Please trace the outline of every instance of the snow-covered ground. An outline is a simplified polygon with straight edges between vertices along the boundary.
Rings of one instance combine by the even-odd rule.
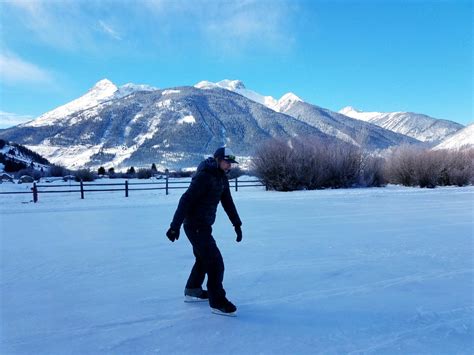
[[[88,193],[83,201],[77,193],[40,195],[39,204],[30,203],[31,195],[0,195],[1,255],[1,354],[172,354],[176,353],[209,354],[337,354],[341,353],[470,354],[474,351],[473,211],[474,187],[424,189],[390,186],[386,188],[312,191],[285,193],[267,192],[260,188],[247,188],[232,193],[244,224],[244,240],[236,244],[233,229],[220,207],[214,233],[226,263],[225,286],[229,297],[238,307],[238,318],[229,318],[211,314],[206,304],[183,303],[183,288],[193,261],[191,248],[184,233],[176,243],[170,243],[164,235],[183,190],[174,190],[167,196],[161,191],[135,191],[126,199],[121,192]],[[29,185],[0,184],[0,192],[15,188],[28,190]]]

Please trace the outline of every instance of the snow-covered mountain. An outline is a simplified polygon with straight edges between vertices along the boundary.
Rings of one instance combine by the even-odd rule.
[[[53,162],[71,168],[109,166],[123,168],[131,166],[148,166],[153,162],[162,167],[173,168],[194,166],[205,156],[213,152],[219,145],[228,144],[241,156],[251,156],[258,144],[271,137],[289,138],[296,136],[314,136],[326,140],[333,139],[312,126],[270,109],[229,90],[205,90],[192,87],[179,87],[162,90],[135,90],[126,96],[117,94],[118,88],[110,82],[103,80],[94,86],[87,94],[71,103],[43,115],[32,122],[0,131],[0,138],[16,141],[43,155]]]
[[[36,170],[45,170],[49,168],[50,162],[46,159],[38,154],[19,144],[13,143],[0,139],[0,172],[4,171],[5,167],[9,162],[14,163],[17,169],[20,169],[30,167],[34,168]]]
[[[453,121],[438,119],[422,114],[407,112],[362,112],[350,106],[347,106],[339,111],[341,114],[363,121],[372,123],[389,130],[406,135],[424,142],[435,144],[438,143],[447,137],[463,128],[464,126]]]
[[[418,140],[412,138],[380,127],[376,125],[358,120],[349,117],[318,106],[307,103],[295,96],[291,95],[285,95],[280,101],[279,111],[304,122],[316,127],[325,133],[352,144],[363,147],[366,149],[384,149],[394,145],[407,144],[421,144]]]
[[[122,86],[118,87],[106,78],[98,82],[84,95],[68,103],[42,115],[36,119],[20,125],[24,127],[39,127],[49,125],[61,124],[61,120],[65,117],[95,106],[109,100],[124,97],[138,91],[152,91],[158,89],[148,85],[126,84]]]
[[[207,81],[202,81],[193,86],[200,89],[214,89],[218,88],[227,90],[235,92],[251,100],[266,106],[274,111],[279,112],[293,101],[303,101],[294,94],[290,92],[284,95],[280,99],[276,99],[271,96],[262,95],[254,91],[247,89],[243,82],[239,80],[230,80],[226,79],[215,83]]]
[[[474,123],[473,123],[458,131],[445,139],[439,144],[432,149],[457,149],[474,148]]]
[[[244,83],[239,80],[230,80],[226,79],[215,83],[207,81],[202,81],[193,86],[200,89],[212,89],[219,88],[235,92],[250,99],[251,100],[259,103],[271,108],[278,104],[278,101],[274,98],[270,96],[265,96],[248,89],[245,87]]]
[[[219,145],[228,144],[243,157],[250,157],[261,142],[271,137],[288,138],[296,136],[315,136],[324,139],[338,139],[370,149],[383,149],[404,143],[421,144],[414,136],[430,142],[448,133],[453,133],[463,126],[453,122],[433,119],[427,116],[410,114],[411,130],[403,130],[388,123],[383,127],[379,120],[381,113],[357,113],[357,119],[346,115],[354,115],[355,110],[344,109],[345,115],[308,103],[291,92],[278,99],[260,94],[246,88],[242,82],[237,80],[225,80],[215,83],[203,81],[192,87],[180,87],[160,89],[146,85],[127,84],[118,87],[106,78],[95,84],[86,94],[29,122],[0,131],[0,138],[21,143],[52,161],[70,168],[112,166],[119,169],[131,166],[148,166],[153,162],[165,168],[175,168],[193,166],[204,156],[210,153]]]
[[[277,112],[284,113],[315,127],[327,134],[352,144],[359,145],[363,144],[367,147],[373,149],[386,148],[392,145],[397,145],[403,143],[418,143],[415,139],[389,131],[369,123],[365,123],[343,115],[305,102],[295,94],[290,92],[284,95],[278,100],[270,96],[264,96],[246,88],[242,82],[237,80],[224,80],[216,83],[205,81],[196,84],[195,87],[202,89],[213,89],[218,88],[233,91],[254,101],[264,105]]]

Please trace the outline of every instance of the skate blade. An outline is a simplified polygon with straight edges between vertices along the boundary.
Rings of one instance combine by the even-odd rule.
[[[203,302],[208,302],[208,299],[204,299],[196,297],[185,295],[184,302],[188,303]]]
[[[212,308],[211,306],[211,312],[215,314],[230,317],[236,317],[237,315],[237,311],[231,313],[227,313],[223,312],[218,309]]]

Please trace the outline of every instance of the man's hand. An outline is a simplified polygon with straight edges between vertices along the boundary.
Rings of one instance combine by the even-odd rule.
[[[169,228],[169,229],[166,233],[166,235],[171,242],[175,242],[174,241],[179,239],[179,234],[180,234],[179,230],[175,230],[171,228]]]
[[[236,240],[237,242],[241,242],[242,238],[242,231],[240,226],[235,226],[234,228],[237,236]]]

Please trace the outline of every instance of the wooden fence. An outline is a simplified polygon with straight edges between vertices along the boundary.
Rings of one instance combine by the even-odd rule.
[[[81,199],[84,199],[86,193],[97,192],[123,192],[125,197],[129,197],[130,191],[159,190],[165,190],[167,196],[169,194],[169,190],[176,189],[187,189],[191,181],[174,181],[167,176],[163,181],[151,182],[130,182],[127,180],[122,183],[85,183],[81,181],[78,183],[68,185],[50,184],[41,184],[33,183],[31,191],[4,192],[0,192],[0,195],[4,194],[33,194],[33,202],[37,203],[40,194],[55,193],[80,193]],[[238,178],[230,179],[231,188],[235,188],[236,192],[239,188],[252,187],[266,187],[261,180],[238,180]],[[63,188],[59,190],[49,190],[47,189]],[[105,188],[89,188],[92,187],[98,187],[107,187]]]

